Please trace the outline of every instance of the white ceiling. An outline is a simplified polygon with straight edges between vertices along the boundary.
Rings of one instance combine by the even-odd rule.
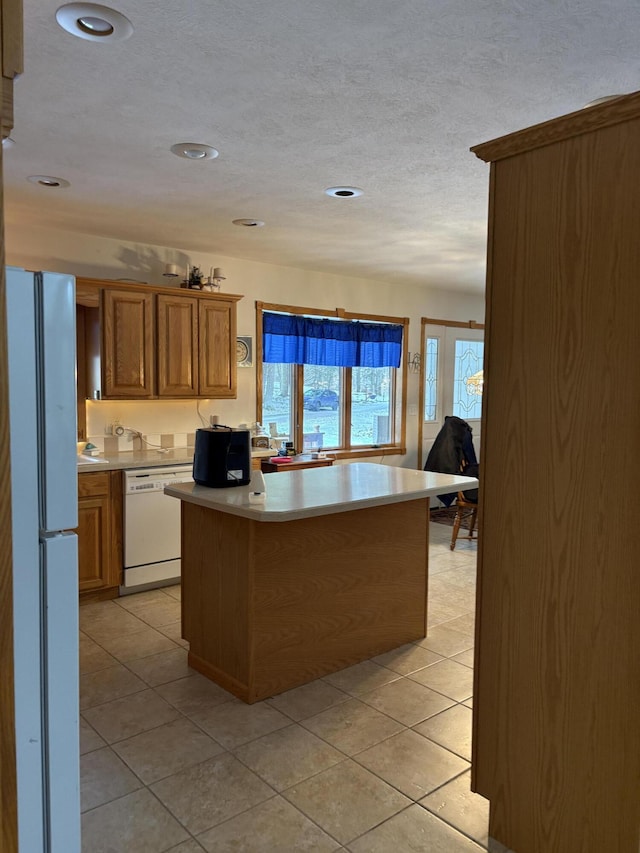
[[[470,146],[571,111],[598,97],[640,90],[640,4],[635,0],[314,0],[119,0],[113,6],[132,20],[135,32],[128,40],[111,44],[90,42],[68,35],[54,21],[59,0],[25,0],[25,72],[15,85],[15,146],[4,152],[7,221],[22,226],[45,225],[129,241],[179,248],[197,257],[197,251],[382,280],[480,292],[484,284],[488,167],[469,152]],[[172,143],[205,142],[221,151],[216,161],[183,160],[170,153]],[[352,184],[365,190],[362,198],[339,200],[324,195],[325,187]],[[71,183],[67,189],[45,189],[25,181],[32,174],[60,176]],[[243,217],[265,220],[265,228],[237,228],[230,220]]]

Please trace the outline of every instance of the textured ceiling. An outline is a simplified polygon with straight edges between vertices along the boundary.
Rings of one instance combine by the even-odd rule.
[[[118,0],[114,7],[131,19],[135,30],[130,39],[110,45],[81,40],[66,33],[54,22],[58,0],[25,0],[25,74],[16,82],[15,146],[4,152],[6,220],[19,226],[46,225],[130,241],[180,248],[197,257],[198,251],[383,280],[479,292],[484,286],[488,168],[468,151],[470,146],[573,110],[598,97],[640,90],[640,4],[635,0],[502,0],[171,0]],[[171,144],[186,141],[205,142],[221,151],[217,160],[195,163],[170,154]],[[24,180],[31,174],[55,175],[71,182],[67,189],[47,190]],[[361,198],[338,200],[325,196],[325,187],[352,184],[365,190]],[[243,217],[265,220],[265,228],[237,228],[230,220]]]

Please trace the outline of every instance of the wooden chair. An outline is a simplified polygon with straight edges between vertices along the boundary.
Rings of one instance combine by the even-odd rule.
[[[477,512],[478,506],[477,501],[473,502],[467,499],[464,492],[459,491],[457,495],[456,504],[456,514],[454,522],[450,549],[454,550],[463,519],[469,519],[468,529],[469,533],[465,538],[472,540],[478,538],[474,534],[477,518]]]
[[[456,514],[454,522],[450,549],[454,551],[460,528],[463,520],[468,518],[468,534],[465,538],[472,540],[478,537],[473,535],[476,528],[478,504],[478,489],[471,489],[469,490],[462,490],[457,493],[456,504]],[[461,467],[461,473],[471,476],[477,477],[479,468],[478,463],[469,463],[463,460]]]

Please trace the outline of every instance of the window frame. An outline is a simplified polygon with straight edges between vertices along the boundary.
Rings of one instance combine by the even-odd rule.
[[[375,446],[351,445],[352,367],[340,368],[344,373],[344,390],[340,406],[342,447],[327,452],[339,459],[406,454],[407,374],[409,318],[349,312],[342,308],[322,309],[279,304],[256,301],[256,412],[258,421],[263,423],[263,312],[268,311],[301,315],[403,325],[402,357],[400,367],[394,370],[391,434],[395,437],[398,433],[399,439],[387,444]],[[295,392],[294,433],[292,437],[295,447],[303,448],[303,381],[304,365],[293,364],[293,380]],[[398,379],[402,382],[400,402],[398,398]],[[400,417],[399,431],[397,421]]]

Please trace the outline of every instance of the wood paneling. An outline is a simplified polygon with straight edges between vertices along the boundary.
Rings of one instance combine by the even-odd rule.
[[[252,567],[251,552],[252,524],[249,520],[182,502],[182,514],[183,632],[196,656],[216,668],[247,689],[250,681],[249,637],[250,631],[250,582]]]
[[[640,493],[623,482],[640,432],[638,336],[640,247],[636,228],[640,217],[640,96],[635,96],[635,118],[630,120],[629,101],[605,106],[600,120],[559,119],[557,124],[486,148],[486,153],[508,151],[513,155],[492,165],[482,475],[480,482],[480,519],[473,774],[473,788],[490,799],[490,834],[519,853],[637,853],[640,837],[640,577],[634,531],[640,512]]]
[[[283,523],[262,523],[183,503],[183,630],[190,644],[189,664],[250,703],[288,689],[426,635],[428,504],[426,499]]]
[[[235,353],[236,345],[236,320],[235,303],[216,302],[201,300],[199,304],[199,353],[200,375],[200,397],[235,398],[237,394],[237,369]]]
[[[13,566],[11,524],[11,473],[9,448],[8,365],[5,290],[4,215],[2,151],[0,146],[0,532],[0,681],[0,850],[4,853],[17,853],[18,848],[14,689],[13,607]],[[5,139],[13,127],[13,77],[22,71],[23,39],[22,0],[0,0],[0,67],[2,74],[0,78],[0,135]]]
[[[153,292],[115,290],[105,289],[102,293],[102,354],[103,392],[105,397],[142,398],[153,396],[155,390],[154,363],[155,341],[154,296]]]
[[[162,294],[157,296],[157,351],[158,365],[157,392],[159,396],[197,396],[199,387],[198,346],[198,302],[197,298],[173,297]]]

